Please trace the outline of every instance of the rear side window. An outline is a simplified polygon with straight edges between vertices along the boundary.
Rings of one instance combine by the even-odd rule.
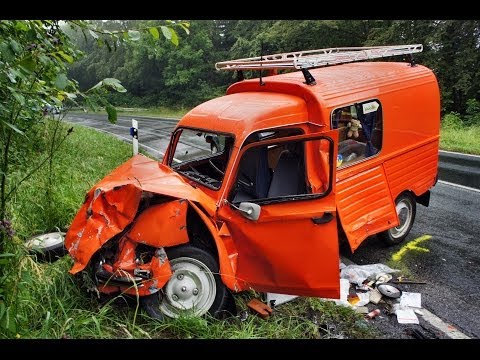
[[[382,147],[383,127],[382,111],[380,102],[377,100],[371,100],[361,103],[356,103],[336,109],[332,112],[332,129],[339,129],[339,135],[337,168],[342,168],[361,161],[379,153]]]

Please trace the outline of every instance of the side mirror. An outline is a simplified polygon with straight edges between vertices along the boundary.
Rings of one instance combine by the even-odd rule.
[[[254,221],[258,220],[259,216],[260,216],[261,208],[258,204],[247,202],[241,202],[238,207],[234,206],[237,210],[239,210],[242,215],[246,218]]]

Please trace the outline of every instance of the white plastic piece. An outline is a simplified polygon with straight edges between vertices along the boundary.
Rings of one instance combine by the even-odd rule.
[[[421,293],[405,292],[403,292],[401,297],[400,298],[400,307],[405,307],[422,308],[421,303]]]
[[[375,281],[377,274],[398,272],[399,270],[392,269],[386,265],[378,263],[379,264],[361,265],[349,265],[342,269],[340,274],[340,278],[349,280],[350,282],[361,286],[366,279],[372,277]]]
[[[266,300],[267,298],[267,305],[271,306],[271,301],[274,301],[274,306],[277,306],[283,304],[292,300],[298,297],[299,296],[293,295],[282,294],[274,293],[267,293]]]

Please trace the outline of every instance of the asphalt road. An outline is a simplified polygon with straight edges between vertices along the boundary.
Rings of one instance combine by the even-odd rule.
[[[431,239],[421,244],[428,252],[410,250],[403,257],[401,261],[402,268],[407,267],[413,279],[427,283],[420,285],[400,285],[404,291],[418,292],[422,293],[422,306],[470,337],[480,338],[480,284],[476,281],[480,281],[480,192],[452,186],[439,182],[432,191],[430,204],[428,208],[418,205],[415,223],[406,241],[412,240],[424,235],[432,235]],[[142,147],[155,157],[162,158],[172,130],[177,123],[176,119],[154,119],[135,117],[139,122],[139,141]],[[358,264],[386,263],[394,253],[401,249],[401,245],[387,248],[375,236],[363,243],[353,255],[346,249],[341,250],[343,255]],[[109,124],[105,115],[68,115],[68,121],[111,133],[125,140],[130,140],[129,130],[132,116],[120,117],[116,125]],[[382,316],[372,320],[384,334],[385,338],[410,338],[404,331],[412,326],[397,324],[395,316]],[[432,327],[421,318],[422,331]]]

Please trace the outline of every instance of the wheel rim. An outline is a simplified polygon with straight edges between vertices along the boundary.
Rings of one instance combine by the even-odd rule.
[[[208,312],[215,299],[216,293],[216,284],[214,276],[207,266],[197,259],[186,257],[182,257],[171,260],[170,263],[173,273],[170,279],[164,288],[164,295],[160,305],[160,310],[168,317],[176,318],[183,314],[191,314],[195,316],[201,316]]]
[[[391,236],[396,239],[401,237],[405,234],[408,229],[412,219],[413,210],[410,202],[405,200],[401,200],[396,206],[396,210],[399,220],[399,226],[395,227],[390,230]]]
[[[36,236],[28,240],[25,244],[29,249],[39,250],[43,250],[56,247],[63,246],[65,233],[61,232],[55,232],[53,233],[49,233]]]

